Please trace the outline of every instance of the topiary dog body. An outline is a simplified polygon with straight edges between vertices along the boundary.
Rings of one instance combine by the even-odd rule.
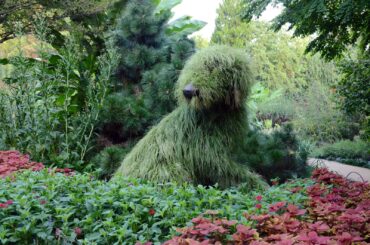
[[[190,182],[195,184],[212,185],[218,183],[222,188],[242,184],[249,189],[265,185],[259,176],[249,171],[245,166],[238,163],[233,159],[248,129],[245,103],[252,81],[251,73],[246,55],[238,50],[223,46],[215,46],[203,50],[194,55],[186,64],[179,78],[175,92],[179,102],[178,108],[164,118],[146,134],[126,157],[115,174],[161,182],[173,181],[180,182]]]

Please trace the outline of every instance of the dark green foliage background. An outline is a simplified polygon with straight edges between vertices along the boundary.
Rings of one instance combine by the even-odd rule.
[[[281,128],[275,130],[268,134],[258,131],[250,131],[243,145],[243,152],[241,152],[239,161],[243,162],[249,166],[271,183],[272,179],[283,182],[289,179],[306,177],[310,174],[310,170],[306,163],[309,152],[301,144],[297,139],[290,124],[286,124]]]
[[[112,145],[114,146],[109,146],[105,148],[101,151],[92,159],[90,163],[99,169],[97,169],[99,178],[109,180],[113,175],[116,169],[118,169],[122,162],[124,158],[131,149],[130,147],[124,147],[116,145]]]
[[[370,141],[370,67],[370,54],[363,54],[359,53],[354,57],[348,56],[340,62],[339,66],[344,76],[336,87],[340,96],[339,102],[344,111],[349,115],[357,119],[361,125],[362,130],[359,135],[366,141]]]

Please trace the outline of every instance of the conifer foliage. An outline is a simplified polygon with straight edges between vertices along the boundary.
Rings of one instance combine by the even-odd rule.
[[[169,21],[172,16],[171,9],[165,9],[157,13],[156,8],[150,0],[130,1],[129,2],[119,21],[115,34],[115,41],[120,51],[123,55],[121,61],[118,71],[118,86],[125,86],[124,90],[131,88],[135,91],[135,95],[140,94],[144,96],[146,103],[146,108],[150,110],[160,110],[155,112],[160,116],[171,111],[174,107],[173,86],[177,79],[186,59],[194,52],[194,43],[184,35],[176,38],[166,35],[165,32]],[[164,107],[163,109],[158,109]]]
[[[173,88],[186,59],[194,52],[194,43],[184,35],[177,35],[176,39],[165,34],[168,23],[172,15],[170,8],[157,12],[156,7],[150,0],[140,0],[138,1],[130,1],[125,8],[114,32],[114,40],[119,51],[122,55],[118,69],[115,90],[119,93],[112,94],[107,101],[102,119],[106,123],[113,123],[116,125],[115,132],[124,137],[113,143],[121,143],[142,135],[146,128],[163,115],[173,110],[175,106],[175,99],[173,93]],[[114,119],[109,122],[106,119],[110,117]],[[140,120],[133,121],[135,118]]]
[[[112,36],[113,41],[121,56],[116,75],[113,91],[106,101],[100,121],[100,137],[104,147],[113,144],[127,145],[139,139],[145,132],[149,126],[153,124],[176,107],[176,102],[173,91],[175,84],[187,58],[195,52],[195,45],[193,41],[187,38],[188,34],[203,27],[204,23],[186,17],[170,22],[172,15],[171,8],[182,1],[160,1],[156,4],[149,0],[134,0],[127,3],[118,21]]]

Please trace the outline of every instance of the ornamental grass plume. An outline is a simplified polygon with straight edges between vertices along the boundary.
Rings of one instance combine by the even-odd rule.
[[[246,166],[234,161],[236,153],[239,149],[240,145],[248,130],[247,122],[246,99],[249,93],[252,82],[251,72],[247,55],[239,50],[224,46],[214,46],[203,50],[193,56],[186,64],[180,75],[175,93],[178,100],[178,107],[148,132],[125,158],[115,175],[120,175],[141,178],[158,182],[176,181],[180,183],[189,182],[194,184],[211,185],[217,184],[222,188],[241,184],[246,191],[267,186],[257,174],[250,171]]]

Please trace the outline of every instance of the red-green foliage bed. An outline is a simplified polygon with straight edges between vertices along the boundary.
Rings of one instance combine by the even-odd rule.
[[[70,169],[43,170],[44,164],[31,162],[29,158],[16,151],[0,152],[0,244],[81,244],[133,244],[137,242],[150,241],[146,244],[188,245],[197,244],[278,244],[282,245],[297,244],[370,244],[370,187],[369,183],[352,182],[325,169],[315,169],[311,179],[297,179],[281,185],[276,185],[262,192],[243,193],[236,189],[219,190],[211,187],[207,188],[200,186],[168,184],[159,185],[136,179],[115,179],[109,182],[95,180],[91,174],[73,174]]]
[[[358,244],[369,244],[370,240],[370,187],[368,183],[352,182],[325,169],[315,169],[312,178],[317,182],[306,190],[309,199],[304,208],[300,210],[297,206],[284,202],[279,202],[269,206],[269,212],[259,215],[244,213],[243,215],[253,224],[249,226],[225,219],[217,218],[217,213],[208,213],[209,219],[202,216],[192,219],[193,226],[179,229],[179,235],[164,243],[168,245],[223,244],[249,244],[253,245],[276,244],[284,245],[297,244],[337,244],[341,245]],[[257,201],[264,197],[258,196]]]
[[[35,171],[36,171],[40,170],[44,168],[44,164],[31,161],[30,162],[30,158],[28,155],[24,155],[17,151],[0,151],[0,177],[4,177],[9,175],[14,172],[21,170],[29,169]]]
[[[16,172],[25,170],[38,171],[39,171],[45,168],[44,164],[42,163],[31,161],[29,155],[22,154],[18,151],[12,150],[8,150],[10,151],[0,151],[0,178],[8,176]],[[73,172],[74,171],[68,168],[60,169],[61,168],[57,168],[53,171],[58,172],[64,173],[67,175],[72,174]]]

